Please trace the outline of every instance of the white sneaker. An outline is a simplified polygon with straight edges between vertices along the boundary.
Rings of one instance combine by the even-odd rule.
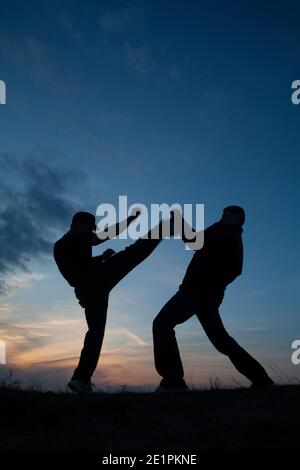
[[[79,394],[86,394],[93,393],[93,388],[91,382],[84,381],[77,379],[71,379],[69,383],[68,382],[68,387],[74,392],[78,393]]]

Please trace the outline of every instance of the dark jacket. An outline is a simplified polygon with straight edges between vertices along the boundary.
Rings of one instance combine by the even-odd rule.
[[[242,273],[243,257],[242,228],[236,224],[230,224],[220,221],[207,228],[204,232],[204,244],[201,250],[196,251],[188,267],[180,288],[181,290],[196,293],[205,291],[216,291],[220,292],[225,290],[226,286]]]
[[[59,270],[63,276],[71,286],[75,287],[83,283],[90,274],[92,265],[92,236],[90,233],[84,234],[78,234],[70,232],[66,233],[63,237],[56,242],[54,246],[54,257]]]

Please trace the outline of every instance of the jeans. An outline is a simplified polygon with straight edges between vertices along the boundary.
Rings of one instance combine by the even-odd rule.
[[[162,384],[167,384],[175,387],[183,382],[184,372],[176,339],[174,328],[179,324],[183,323],[196,314],[204,330],[211,342],[219,352],[227,356],[238,371],[254,383],[260,383],[270,379],[263,367],[230,336],[224,327],[223,323],[219,314],[218,308],[223,298],[222,292],[207,294],[203,293],[203,299],[195,298],[195,294],[190,294],[178,291],[165,305],[155,319],[153,323],[153,333],[155,366],[157,371],[163,378]]]

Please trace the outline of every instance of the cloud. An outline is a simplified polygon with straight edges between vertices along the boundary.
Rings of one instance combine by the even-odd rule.
[[[7,346],[7,353],[8,359],[12,362],[19,362],[19,357],[25,355],[29,352],[42,348],[45,344],[46,339],[50,336],[45,332],[39,332],[27,327],[26,324],[22,325],[8,324],[2,323],[0,326],[0,334],[1,340],[5,342]]]
[[[12,315],[13,313],[17,311],[16,307],[15,307],[8,303],[4,303],[0,304],[0,315],[1,321],[3,321],[9,319]]]
[[[70,39],[73,39],[78,42],[81,42],[83,38],[83,34],[76,28],[69,16],[63,14],[58,17],[57,22],[60,27]]]
[[[22,164],[8,155],[0,155],[0,164],[3,171],[0,180],[0,293],[4,293],[7,288],[26,284],[30,281],[40,279],[40,275],[34,274],[28,275],[28,264],[32,260],[51,253],[54,235],[57,230],[64,229],[69,221],[74,210],[73,205],[67,197],[67,188],[70,183],[76,181],[76,174],[72,172],[59,172],[42,161],[29,160]],[[8,275],[14,274],[16,270],[27,272],[26,276],[11,277],[6,279]]]
[[[114,130],[120,133],[120,129],[127,129],[132,123],[132,119],[129,114],[121,113],[117,111],[113,111],[107,112],[101,110],[94,115],[93,121],[96,125],[100,125],[102,130],[112,131]]]
[[[79,356],[78,355],[74,356],[70,356],[61,358],[58,359],[45,361],[41,362],[37,362],[36,365],[43,365],[49,367],[63,367],[71,365],[72,367],[77,360],[78,362]]]
[[[6,277],[5,280],[6,287],[9,289],[23,288],[27,288],[32,287],[33,282],[35,281],[39,281],[45,279],[45,275],[41,273],[25,273],[27,272],[16,275],[11,275]]]
[[[123,31],[132,24],[132,17],[129,11],[125,9],[125,10],[119,12],[107,11],[100,17],[99,21],[100,27],[103,33],[107,35],[111,35],[119,33]]]
[[[135,26],[139,24],[140,20],[144,14],[144,9],[141,3],[132,1],[126,4],[122,9],[116,10],[108,10],[101,15],[99,19],[100,28],[103,34],[109,36],[123,34],[126,30]]]
[[[139,75],[148,75],[152,73],[155,69],[155,65],[151,57],[152,53],[152,49],[148,46],[134,46],[130,43],[128,41],[124,41],[123,46],[124,44],[124,49],[126,61],[128,66],[132,69]]]
[[[15,370],[14,379],[23,380],[23,385],[29,382],[45,387],[58,388],[65,385],[72,373],[78,361],[85,330],[84,320],[74,319],[47,318],[43,321],[34,323],[13,321],[9,324],[0,324],[0,336],[7,346],[7,368]],[[101,386],[117,385],[121,383],[138,384],[140,380],[148,382],[150,374],[154,373],[150,346],[137,335],[128,329],[119,328],[111,332],[106,339],[98,368],[95,372],[94,379]],[[112,335],[118,342],[117,347],[111,344]],[[124,342],[124,337],[129,340]]]
[[[67,327],[79,325],[83,325],[83,320],[79,319],[75,319],[69,318],[71,319],[52,319],[45,321],[41,322],[20,324],[16,323],[15,326],[19,327],[25,327],[27,328],[40,330],[43,329]]]
[[[21,316],[21,312],[10,312],[5,319],[2,318],[0,322],[0,338],[7,344],[7,357],[9,362],[18,366],[25,366],[36,363],[60,360],[63,357],[73,357],[80,349],[78,346],[78,339],[84,334],[84,319],[68,318],[48,318],[39,322],[27,322],[22,320]]]
[[[2,34],[0,36],[1,45],[0,52],[0,58],[4,61],[12,63],[17,67],[22,69],[23,73],[28,71],[32,77],[41,79],[44,81],[56,83],[59,69],[57,64],[57,60],[53,51],[39,39],[33,35],[25,37],[18,41]]]
[[[141,347],[148,346],[148,343],[147,343],[141,338],[140,337],[129,330],[124,328],[123,330],[127,336],[128,337],[136,344]]]
[[[100,17],[99,22],[101,31],[103,35],[103,43],[107,53],[113,63],[125,62],[125,65],[132,70],[139,76],[145,76],[150,74],[155,70],[156,66],[152,58],[153,52],[148,43],[143,43],[139,37],[137,46],[132,43],[132,34],[139,30],[139,34],[142,29],[142,19],[145,13],[142,5],[138,2],[131,2],[122,9],[113,11],[112,10],[104,12]],[[177,72],[173,70],[173,77]]]

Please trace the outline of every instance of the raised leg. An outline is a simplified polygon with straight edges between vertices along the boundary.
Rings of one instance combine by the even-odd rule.
[[[147,258],[154,250],[160,242],[160,240],[140,239],[135,242],[121,251],[117,253],[107,260],[104,264],[102,272],[103,272],[104,282],[110,290],[130,272]]]

